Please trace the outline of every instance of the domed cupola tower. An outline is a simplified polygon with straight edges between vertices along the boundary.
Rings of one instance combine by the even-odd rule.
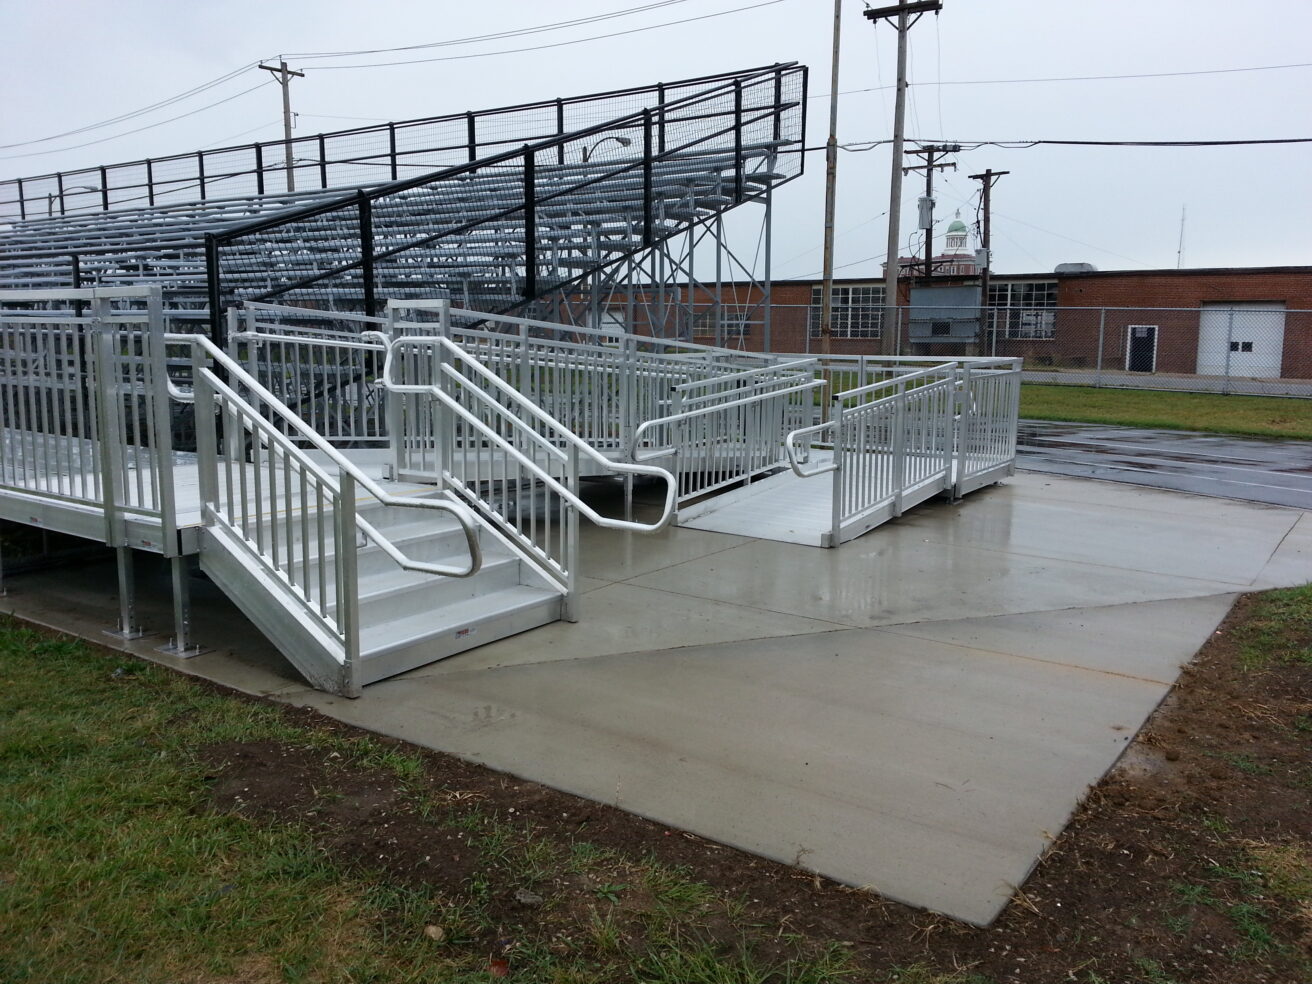
[[[947,228],[945,238],[945,254],[950,255],[967,254],[968,227],[960,220],[960,212],[958,211],[954,220]]]

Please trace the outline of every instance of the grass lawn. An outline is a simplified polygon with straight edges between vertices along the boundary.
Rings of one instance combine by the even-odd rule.
[[[1312,979],[1312,585],[1243,598],[1133,746],[1136,769],[1103,780],[993,927],[972,928],[468,763],[375,737],[301,710],[234,695],[159,667],[0,618],[0,978],[6,984],[274,984],[278,982],[478,983],[499,978],[546,984],[818,984],[841,981],[913,984],[1221,984]]]
[[[1022,384],[1020,416],[1029,419],[1097,423],[1139,427],[1205,431],[1279,438],[1312,439],[1312,400],[1232,395],[1200,394],[1040,384]]]
[[[0,617],[0,981],[10,984],[157,982],[196,984],[265,984],[269,982],[480,982],[507,975],[531,982],[818,982],[842,979],[846,958],[835,945],[795,946],[755,927],[740,898],[723,896],[674,868],[637,856],[627,858],[579,838],[567,844],[537,836],[510,812],[488,810],[480,795],[422,784],[424,757],[357,732],[290,721],[287,709],[226,694],[160,667],[33,631]],[[227,758],[280,747],[286,773],[317,768],[318,780],[277,819],[259,809],[261,790],[245,779],[216,802],[214,790]],[[323,826],[317,817],[379,800],[381,788],[410,799],[369,843],[342,849],[355,823]],[[423,837],[423,878],[388,863],[403,850],[393,835],[421,820]]]

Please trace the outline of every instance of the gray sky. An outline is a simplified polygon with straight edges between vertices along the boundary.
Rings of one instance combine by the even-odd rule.
[[[1312,1],[1264,0],[1241,6],[1214,0],[946,0],[940,16],[927,15],[912,29],[908,136],[955,141],[1050,139],[1172,140],[1312,137],[1312,67],[1143,78],[979,84],[991,80],[1197,72],[1312,62]],[[0,144],[30,141],[128,113],[278,53],[344,51],[439,42],[631,9],[654,1],[591,0],[468,2],[381,0],[231,0],[184,3],[156,0],[2,0],[0,34],[8,40],[0,71]],[[994,269],[1003,272],[1044,271],[1063,261],[1089,261],[1106,270],[1175,266],[1182,206],[1187,206],[1184,266],[1312,265],[1312,144],[1230,148],[982,148],[959,154],[959,170],[937,178],[938,219],[974,218],[977,184],[965,176],[990,167],[1010,171],[994,191]],[[833,6],[828,0],[783,0],[747,10],[586,43],[539,47],[748,7],[762,0],[683,0],[623,17],[534,35],[406,53],[289,61],[308,75],[292,84],[299,133],[503,105],[795,60],[811,66],[810,146],[824,144]],[[0,150],[0,176],[13,177],[280,136],[280,93],[267,74],[252,68],[193,98],[134,120],[58,140]],[[870,26],[858,0],[844,0],[841,90],[870,90],[840,97],[840,143],[888,139],[891,131],[896,36],[892,28]],[[885,242],[890,148],[840,155],[837,260],[839,276],[878,276]],[[776,196],[775,277],[808,276],[820,270],[824,154],[813,153],[804,176]],[[331,69],[322,66],[481,54],[529,46],[540,50],[390,67]],[[79,149],[63,149],[169,119],[231,96],[237,98],[186,118]],[[922,179],[913,174],[904,186],[903,253]]]

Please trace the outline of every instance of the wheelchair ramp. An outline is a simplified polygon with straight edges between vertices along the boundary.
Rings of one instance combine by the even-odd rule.
[[[693,504],[680,511],[678,525],[691,529],[753,537],[811,546],[827,546],[832,522],[832,499],[826,483],[800,478],[788,470]]]
[[[817,477],[803,478],[790,471],[785,471],[694,504],[679,512],[679,525],[690,529],[738,535],[818,547],[836,546],[860,536],[948,488],[945,475],[931,478],[871,506],[863,512],[842,519],[835,538],[834,523],[833,483]],[[833,453],[814,453],[812,459],[815,464],[824,465],[833,461]]]

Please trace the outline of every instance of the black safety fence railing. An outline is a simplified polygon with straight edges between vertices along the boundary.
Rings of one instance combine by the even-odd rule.
[[[457,305],[487,312],[506,311],[586,277],[740,203],[765,196],[771,188],[802,173],[806,69],[794,63],[625,93],[661,97],[616,117],[535,141],[515,138],[516,147],[414,178],[330,196],[325,200],[210,233],[205,237],[206,295],[216,334],[222,334],[221,311],[236,301],[265,301],[368,314],[377,312],[382,299],[447,296]],[[562,126],[580,122],[565,112]]]
[[[0,180],[0,221],[24,221],[71,215],[239,197],[382,184],[491,156],[515,146],[564,135],[649,106],[658,108],[714,83],[751,73],[737,72],[478,111],[393,122],[276,140]]]

